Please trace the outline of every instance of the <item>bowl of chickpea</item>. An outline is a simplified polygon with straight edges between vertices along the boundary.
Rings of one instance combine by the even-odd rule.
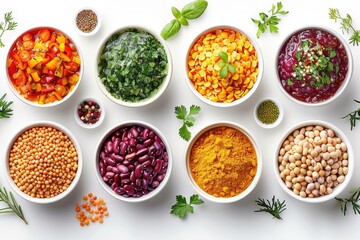
[[[342,192],[347,186],[350,181],[353,174],[354,164],[354,153],[349,141],[345,134],[337,127],[325,121],[305,121],[294,126],[284,133],[275,152],[275,158],[274,165],[275,175],[280,185],[288,194],[297,199],[305,202],[316,203],[324,202],[334,198]]]
[[[66,128],[58,123],[46,121],[32,123],[20,129],[12,138],[6,152],[5,170],[5,176],[10,186],[16,194],[31,202],[43,204],[52,203],[62,199],[66,196],[74,189],[80,178],[83,164],[83,158],[79,143],[71,132]]]
[[[204,102],[212,106],[219,107],[229,107],[237,105],[245,101],[252,96],[260,84],[263,74],[264,65],[261,51],[255,39],[244,31],[232,26],[223,25],[209,28],[197,35],[190,45],[187,52],[185,60],[185,76],[188,86],[195,96]]]

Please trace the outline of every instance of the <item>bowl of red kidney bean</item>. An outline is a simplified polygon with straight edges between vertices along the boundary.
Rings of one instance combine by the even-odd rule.
[[[166,184],[170,176],[172,169],[172,156],[170,147],[163,135],[159,130],[150,124],[140,121],[127,121],[114,126],[107,131],[100,140],[96,152],[95,168],[97,177],[101,186],[111,195],[116,198],[128,202],[141,202],[150,199],[161,191]]]

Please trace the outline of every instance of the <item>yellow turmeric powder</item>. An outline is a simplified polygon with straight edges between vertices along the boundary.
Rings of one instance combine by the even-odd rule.
[[[256,175],[257,167],[257,156],[255,148],[250,140],[244,133],[237,129],[226,126],[219,126],[211,129],[203,133],[195,142],[190,153],[190,167],[193,178],[200,188],[209,194],[215,197],[227,198],[235,196],[244,191],[251,183]]]

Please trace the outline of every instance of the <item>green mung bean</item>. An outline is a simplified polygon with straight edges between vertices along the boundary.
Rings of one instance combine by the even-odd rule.
[[[257,118],[263,123],[267,125],[275,123],[278,118],[280,114],[280,113],[279,109],[275,102],[274,102],[271,100],[267,100],[263,102],[262,102],[257,109]]]

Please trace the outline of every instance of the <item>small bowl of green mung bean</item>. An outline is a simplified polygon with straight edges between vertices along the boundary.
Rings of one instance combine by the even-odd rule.
[[[262,100],[255,106],[254,111],[254,118],[258,125],[264,128],[273,128],[279,125],[282,120],[284,113],[283,114],[283,109],[280,103],[276,100],[272,98],[266,98]]]

